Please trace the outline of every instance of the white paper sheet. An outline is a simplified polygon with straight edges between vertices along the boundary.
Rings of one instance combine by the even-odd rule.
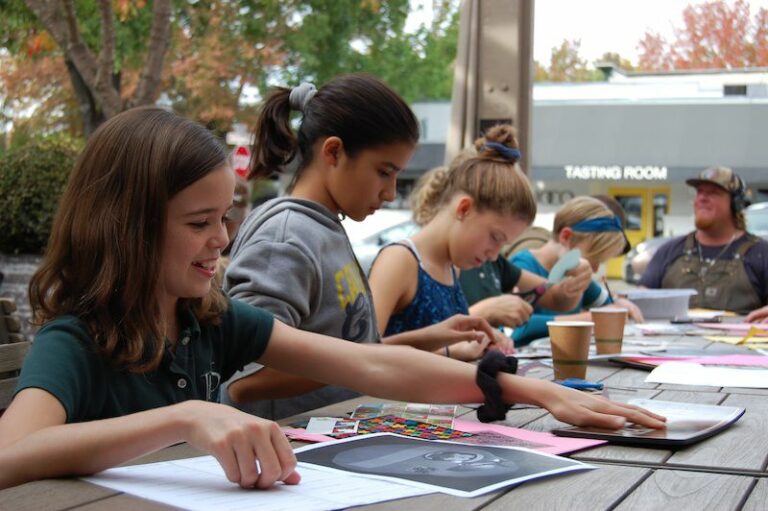
[[[645,382],[650,383],[659,383],[727,387],[758,388],[768,388],[768,369],[743,369],[727,367],[707,366],[695,363],[679,362],[668,362],[657,367],[647,376]]]
[[[651,322],[652,323],[638,323],[633,326],[645,336],[656,336],[681,335],[685,333],[685,328],[678,325],[671,324],[667,322],[666,323],[660,322],[655,323]]]
[[[337,509],[432,493],[432,491],[387,481],[374,480],[345,473],[323,471],[304,466],[299,469],[302,479],[299,485],[278,485],[269,490],[245,490],[227,480],[218,462],[211,455],[193,458],[111,469],[84,479],[89,482],[159,502],[194,511],[234,511],[260,509],[267,509],[271,511],[317,511]]]
[[[313,434],[319,434],[326,435],[333,432],[334,428],[336,425],[338,419],[334,418],[320,417],[311,417],[306,428],[307,432]]]
[[[688,313],[688,317],[694,319],[712,319],[726,315],[726,310],[713,310],[693,309],[689,309]]]

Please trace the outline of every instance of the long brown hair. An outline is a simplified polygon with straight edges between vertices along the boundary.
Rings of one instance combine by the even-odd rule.
[[[158,367],[164,348],[164,338],[158,327],[158,306],[155,294],[160,270],[168,201],[183,189],[225,164],[226,152],[220,141],[201,125],[157,107],[144,107],[126,111],[108,120],[93,133],[75,165],[59,204],[45,256],[29,285],[30,301],[36,322],[42,324],[62,315],[73,315],[85,322],[101,353],[115,367],[134,372],[144,372]],[[186,300],[201,322],[216,322],[227,305],[220,288],[214,286],[206,297]]]

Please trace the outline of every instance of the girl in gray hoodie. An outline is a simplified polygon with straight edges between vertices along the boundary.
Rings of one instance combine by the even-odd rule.
[[[277,88],[266,100],[256,127],[250,179],[271,177],[292,161],[297,168],[287,196],[272,200],[253,211],[243,223],[231,251],[231,261],[225,274],[224,287],[230,296],[268,310],[281,321],[300,329],[358,342],[380,342],[370,289],[339,219],[346,216],[359,222],[395,197],[396,177],[412,157],[419,136],[417,120],[406,103],[386,84],[367,74],[352,74],[336,78],[318,90],[306,83],[294,88]],[[327,387],[306,379],[251,365],[232,379],[224,398],[258,415],[276,419],[354,397],[348,390]],[[511,344],[482,319],[458,314],[437,325],[387,338],[386,343],[403,344],[434,351],[455,342],[474,341],[509,350]],[[291,129],[291,111],[300,111],[301,121],[297,134]]]

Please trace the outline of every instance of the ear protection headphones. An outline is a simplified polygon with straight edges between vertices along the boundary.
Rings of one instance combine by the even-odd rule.
[[[747,196],[747,189],[746,184],[740,176],[734,174],[738,184],[737,189],[731,192],[731,209],[734,214],[738,214],[751,204],[751,202]]]

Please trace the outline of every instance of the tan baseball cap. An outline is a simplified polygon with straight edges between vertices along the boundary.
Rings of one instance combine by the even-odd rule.
[[[741,179],[731,168],[722,166],[714,166],[701,171],[698,177],[686,180],[686,184],[695,187],[703,183],[711,183],[723,189],[733,195],[743,190],[744,186]]]

